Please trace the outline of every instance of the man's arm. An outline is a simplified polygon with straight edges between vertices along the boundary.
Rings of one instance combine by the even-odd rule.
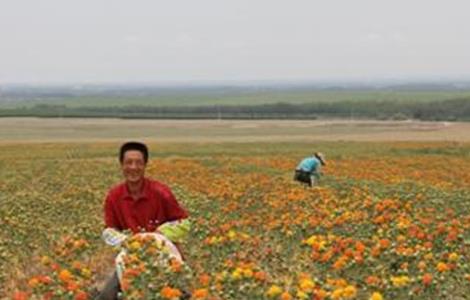
[[[121,244],[128,236],[120,232],[121,228],[112,203],[112,196],[109,192],[105,200],[104,211],[104,216],[105,228],[102,233],[102,237],[106,244],[113,246],[117,246]]]
[[[115,210],[113,203],[113,198],[111,193],[108,193],[108,194],[105,200],[104,211],[104,218],[105,226],[107,227],[114,228],[118,230],[122,229],[119,223],[119,221],[116,215]]]

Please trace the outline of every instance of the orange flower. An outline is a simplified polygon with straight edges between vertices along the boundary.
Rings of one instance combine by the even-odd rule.
[[[170,267],[172,271],[176,273],[181,272],[182,267],[181,269],[182,264],[181,262],[175,259],[172,259],[170,263]]]
[[[363,258],[362,254],[360,254],[356,253],[354,257],[355,262],[358,264],[362,264],[364,262],[364,258]]]
[[[67,290],[70,291],[76,291],[79,287],[77,283],[72,281],[69,281],[67,285]]]
[[[62,269],[64,270],[61,270],[58,276],[59,279],[63,282],[67,282],[71,280],[72,279],[72,275],[71,272],[66,269]]]
[[[291,300],[292,298],[293,297],[289,294],[290,293],[286,291],[282,293],[280,297],[281,300]]]
[[[420,271],[423,271],[426,267],[426,262],[422,261],[421,260],[418,264],[418,269],[419,267]]]
[[[166,286],[161,289],[160,294],[163,298],[168,299],[179,298],[181,295],[182,294],[180,290]]]
[[[380,281],[380,279],[378,277],[374,276],[368,276],[365,281],[368,285],[377,285]]]
[[[328,292],[324,291],[326,290],[318,289],[320,290],[315,290],[314,292],[314,296],[316,298],[312,298],[316,300],[321,300],[325,299],[328,295]]]
[[[81,263],[78,261],[74,261],[72,264],[72,268],[76,270],[82,269],[81,268]]]
[[[400,242],[404,242],[408,239],[403,235],[398,235],[396,239],[398,240],[396,241],[402,243]]]
[[[379,243],[379,244],[382,249],[385,249],[389,247],[390,245],[390,240],[384,238],[380,240]]]
[[[31,278],[28,282],[28,286],[34,289],[36,287],[40,284],[40,280],[36,277]]]
[[[254,273],[254,278],[260,281],[265,281],[267,277],[266,273],[262,271],[259,271]]]
[[[442,262],[440,262],[436,265],[438,266],[436,267],[439,272],[444,272],[449,270],[448,265]]]
[[[75,295],[75,299],[73,300],[87,300],[88,298],[88,294],[86,292],[79,290]]]
[[[55,271],[57,271],[61,268],[60,267],[57,263],[52,263],[51,265],[51,269]]]
[[[371,255],[374,257],[378,257],[380,255],[381,251],[381,250],[380,246],[375,246],[377,247],[373,247],[371,251]]]
[[[199,277],[199,281],[202,286],[208,286],[210,282],[211,279],[209,275],[207,274],[201,274]]]
[[[121,287],[122,291],[128,291],[129,289],[130,284],[128,279],[127,278],[123,278],[121,282]]]
[[[329,250],[323,254],[320,259],[321,262],[325,262],[329,261],[332,257],[334,253],[333,252],[332,250]]]
[[[423,275],[422,279],[422,283],[426,286],[430,285],[432,282],[433,278],[432,274],[428,273],[427,273]]]
[[[205,288],[200,288],[202,289],[198,289],[193,292],[192,297],[196,299],[203,299],[207,297],[208,295],[208,290]]]
[[[363,253],[366,248],[366,246],[362,243],[363,242],[357,241],[355,245],[356,249],[357,252],[362,253]]]
[[[138,268],[128,268],[130,269],[125,269],[123,273],[123,277],[126,278],[138,276],[141,272],[140,271]]]
[[[12,299],[15,300],[28,300],[28,298],[29,298],[27,293],[22,291],[16,291],[13,295]]]
[[[333,265],[332,264],[333,269],[338,270],[342,269],[345,265],[347,262],[347,260],[342,257],[341,257],[337,259]]]

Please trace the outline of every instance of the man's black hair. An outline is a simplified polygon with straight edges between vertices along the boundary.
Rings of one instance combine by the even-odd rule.
[[[139,142],[135,142],[131,141],[132,142],[127,142],[125,143],[120,147],[119,160],[122,165],[124,157],[124,156],[127,151],[134,150],[139,151],[143,154],[144,158],[144,162],[147,163],[149,154],[148,155],[148,150],[147,146],[143,143]]]

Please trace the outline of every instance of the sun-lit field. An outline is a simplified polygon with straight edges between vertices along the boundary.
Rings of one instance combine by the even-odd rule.
[[[149,145],[152,152],[147,174],[169,185],[190,213],[193,224],[190,237],[183,245],[186,265],[170,264],[165,271],[152,266],[152,254],[157,250],[145,240],[133,240],[126,245],[133,254],[132,265],[124,274],[124,299],[178,299],[183,291],[190,291],[195,299],[469,299],[470,279],[470,144],[450,142],[411,142],[389,143],[343,141],[310,143],[162,143]],[[112,270],[114,256],[120,251],[104,244],[101,240],[103,199],[109,187],[121,180],[116,154],[119,142],[101,143],[59,143],[3,144],[0,148],[0,299],[90,299],[90,293],[101,286]],[[325,152],[328,162],[318,187],[308,189],[292,181],[293,170],[299,160],[316,150]]]

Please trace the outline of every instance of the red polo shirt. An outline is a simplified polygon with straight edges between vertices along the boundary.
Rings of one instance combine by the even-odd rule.
[[[122,183],[112,188],[106,197],[104,210],[106,227],[110,227],[119,230],[124,230],[129,229],[135,233],[145,231],[149,232],[154,230],[163,223],[180,219],[187,218],[188,214],[178,203],[171,191],[167,186],[157,181],[146,178],[144,180],[142,195],[139,199],[134,200],[129,193],[126,183]]]

